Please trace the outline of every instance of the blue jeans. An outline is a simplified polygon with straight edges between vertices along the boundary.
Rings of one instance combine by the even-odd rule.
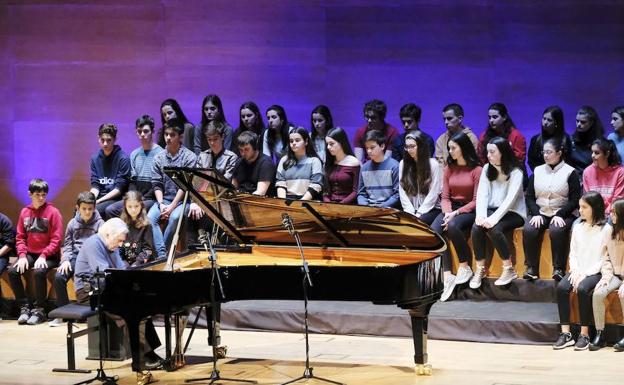
[[[164,235],[160,228],[159,223],[161,215],[159,204],[154,204],[150,209],[147,215],[152,225],[154,242],[155,248],[159,258],[164,258],[166,255],[166,246],[170,246],[179,218],[182,213],[182,207],[180,203],[171,213],[164,233]],[[169,204],[170,202],[166,200],[162,203]]]

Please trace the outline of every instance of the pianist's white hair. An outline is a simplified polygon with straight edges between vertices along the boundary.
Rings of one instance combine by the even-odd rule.
[[[98,231],[98,233],[103,239],[107,240],[115,238],[122,234],[127,234],[129,231],[127,224],[119,218],[111,218],[101,225]]]

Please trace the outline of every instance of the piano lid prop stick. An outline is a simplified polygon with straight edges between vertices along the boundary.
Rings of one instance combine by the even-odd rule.
[[[182,210],[178,220],[175,232],[173,236],[171,245],[169,251],[166,264],[164,270],[167,271],[173,271],[173,265],[174,253],[178,243],[181,226],[185,216],[186,207],[189,193],[187,189],[185,192],[182,204]]]
[[[305,258],[301,241],[299,234],[294,227],[293,221],[289,214],[284,212],[282,215],[282,223],[283,227],[287,230],[289,234],[295,238],[301,258],[302,262],[302,269],[305,275],[305,279],[306,279],[310,287],[313,287],[309,272],[308,264]]]

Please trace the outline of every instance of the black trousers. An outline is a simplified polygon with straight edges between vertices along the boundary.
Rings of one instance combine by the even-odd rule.
[[[572,217],[564,218],[565,226],[559,227],[552,224],[552,217],[548,217],[541,215],[543,219],[543,224],[537,228],[532,226],[529,222],[529,217],[525,222],[523,230],[523,244],[525,255],[525,265],[539,269],[540,251],[544,233],[548,227],[551,241],[551,252],[553,265],[554,269],[560,269],[565,271],[569,246],[569,237],[572,224],[576,218]]]
[[[442,211],[438,208],[434,208],[429,211],[429,212],[422,214],[420,218],[419,219],[431,226],[434,221],[439,215]]]
[[[581,326],[587,326],[593,324],[593,318],[592,297],[594,288],[601,278],[601,274],[596,274],[587,277],[581,281],[577,290],[577,295],[579,307],[579,315]],[[561,325],[570,325],[570,309],[569,294],[572,290],[572,286],[570,282],[570,272],[557,284],[556,293],[559,316]]]
[[[431,228],[453,244],[459,260],[459,262],[466,262],[470,263],[472,259],[472,251],[468,244],[468,239],[471,227],[475,219],[475,212],[463,213],[457,215],[448,223],[446,232],[442,228],[442,224],[444,217],[444,213],[440,213],[433,222]],[[444,271],[451,271],[452,264],[450,251],[448,247],[443,253],[442,263]]]
[[[35,262],[40,256],[28,253],[26,257],[28,261],[28,269],[33,269],[34,275],[35,291],[34,306],[40,308],[44,308],[47,298],[47,280],[46,275],[49,270],[58,266],[58,256],[49,256],[46,260],[47,267],[34,269],[33,267]],[[15,298],[19,306],[29,306],[33,303],[26,295],[23,283],[21,278],[22,274],[18,273],[15,264],[8,269],[8,274],[10,285],[15,295]]]
[[[509,242],[507,238],[506,233],[514,229],[523,225],[524,219],[517,213],[509,211],[502,217],[496,225],[489,229],[474,224],[472,228],[472,242],[476,260],[479,261],[486,259],[486,236],[490,239],[494,247],[503,261],[510,260],[510,251]],[[496,210],[488,209],[488,216]]]

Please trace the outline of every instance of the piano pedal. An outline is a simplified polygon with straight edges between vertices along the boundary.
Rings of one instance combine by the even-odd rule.
[[[157,382],[157,380],[154,380],[152,375],[151,372],[147,371],[140,371],[142,372],[137,372],[137,379],[136,384],[139,385],[146,385],[152,383]]]
[[[223,345],[224,346],[219,346],[215,349],[216,351],[216,358],[221,359],[226,358],[227,354],[227,346]]]
[[[432,366],[429,364],[418,364],[417,363],[416,368],[417,375],[422,376],[428,376],[432,375]]]

